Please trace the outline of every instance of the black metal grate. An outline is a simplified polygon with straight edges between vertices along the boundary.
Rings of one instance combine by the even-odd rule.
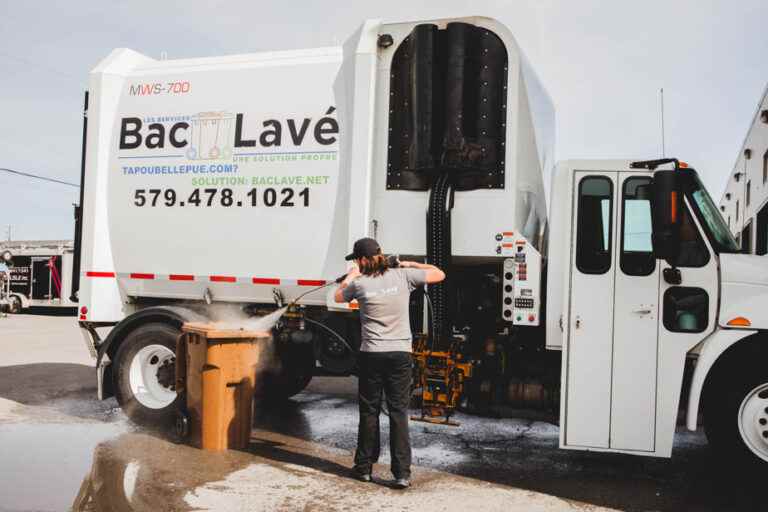
[[[507,82],[508,57],[503,43],[492,31],[464,23],[451,23],[443,30],[432,24],[418,25],[396,50],[391,67],[387,178],[387,189],[414,190],[428,190],[440,174],[451,173],[455,190],[504,187]]]

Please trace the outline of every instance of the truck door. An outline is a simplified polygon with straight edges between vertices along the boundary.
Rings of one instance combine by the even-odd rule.
[[[575,187],[569,334],[566,350],[566,371],[565,446],[634,451],[653,451],[655,432],[659,269],[651,248],[651,222],[648,184],[650,180],[647,174],[608,172],[576,172]]]
[[[615,284],[613,350],[610,439],[609,447],[618,450],[654,451],[656,411],[656,397],[659,307],[658,303],[659,285],[659,267],[652,248],[651,235],[650,176],[621,173],[619,177],[620,204],[617,210],[617,249],[614,260]]]
[[[32,282],[32,299],[39,300],[48,300],[52,298],[51,295],[50,269],[48,265],[49,258],[43,258],[33,257],[32,260],[31,272]]]
[[[609,442],[614,289],[613,260],[613,243],[615,219],[616,173],[600,173],[576,172],[575,177],[575,191],[573,223],[569,333],[566,349],[567,372],[566,393],[565,444],[573,446],[608,448]]]

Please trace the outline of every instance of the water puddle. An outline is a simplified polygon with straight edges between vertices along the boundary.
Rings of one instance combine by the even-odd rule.
[[[129,428],[125,422],[96,424],[90,423],[0,424],[0,441],[3,451],[0,464],[0,510],[62,511],[70,509],[84,476],[91,468],[93,450],[99,443],[124,433]]]
[[[220,453],[206,452],[189,446],[176,444],[149,434],[137,433],[128,433],[98,444],[93,451],[92,464],[82,481],[77,494],[69,505],[74,512],[95,512],[104,511],[125,512],[155,510],[185,510],[189,508],[184,499],[185,495],[206,483],[222,479],[231,473],[242,469],[253,462],[253,456],[245,452],[231,451]]]
[[[99,512],[103,511],[126,512],[153,510],[185,510],[189,508],[183,497],[206,483],[220,480],[254,462],[250,453],[233,451],[217,454],[174,443],[153,434],[134,431],[130,424],[122,422],[95,424],[94,423],[2,424],[0,428],[3,455],[0,459],[0,511],[50,511]]]

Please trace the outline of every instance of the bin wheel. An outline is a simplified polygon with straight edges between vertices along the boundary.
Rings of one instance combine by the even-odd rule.
[[[189,418],[187,414],[182,411],[178,411],[176,415],[175,424],[175,434],[178,442],[183,442],[188,437],[189,433]]]

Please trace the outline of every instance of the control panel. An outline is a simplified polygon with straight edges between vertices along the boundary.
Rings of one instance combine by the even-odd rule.
[[[504,320],[511,322],[515,325],[528,326],[540,326],[541,296],[541,255],[532,245],[522,238],[518,238],[511,243],[509,248],[505,253],[509,257],[504,260],[502,282],[502,315]]]

